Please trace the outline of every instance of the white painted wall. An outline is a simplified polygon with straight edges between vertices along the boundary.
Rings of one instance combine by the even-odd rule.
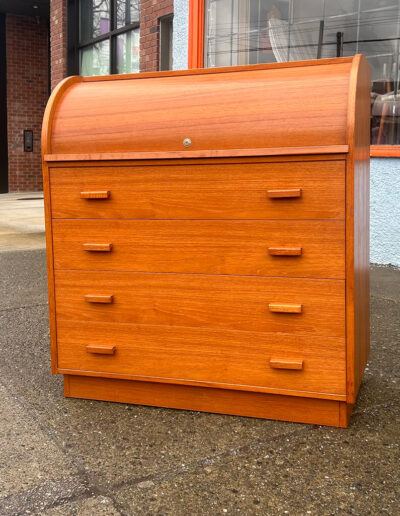
[[[371,233],[370,258],[372,263],[383,264],[389,264],[400,266],[400,159],[392,158],[371,158],[371,194],[370,207]],[[174,25],[173,48],[174,69],[186,69],[188,60],[188,22],[189,0],[174,0]]]

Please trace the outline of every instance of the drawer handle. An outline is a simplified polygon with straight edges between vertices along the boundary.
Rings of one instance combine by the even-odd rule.
[[[273,199],[286,198],[297,198],[301,197],[302,192],[301,188],[295,188],[291,189],[284,189],[268,190],[268,197]]]
[[[97,354],[110,355],[114,355],[114,354],[116,350],[116,346],[102,346],[88,345],[86,346],[86,350],[88,353]]]
[[[279,360],[271,359],[269,363],[270,363],[270,367],[276,369],[297,370],[302,370],[303,368],[303,362],[302,360],[298,361],[293,361]]]
[[[269,310],[270,312],[283,313],[301,313],[302,311],[302,305],[300,304],[289,304],[275,303],[271,303],[267,306],[269,306]]]
[[[86,251],[91,252],[110,252],[112,249],[112,243],[84,243],[82,248]]]
[[[84,297],[85,301],[89,303],[98,303],[109,304],[113,303],[113,295],[99,295],[86,294]]]
[[[106,190],[102,191],[84,191],[80,192],[80,195],[81,199],[89,199],[87,200],[94,199],[108,199],[110,196],[110,191]]]
[[[274,256],[300,256],[302,253],[302,248],[300,247],[268,247],[268,254]]]

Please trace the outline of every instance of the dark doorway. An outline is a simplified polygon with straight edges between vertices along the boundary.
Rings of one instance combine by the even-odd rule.
[[[7,128],[7,93],[6,70],[6,43],[5,20],[5,15],[0,13],[0,193],[8,193],[8,151]]]

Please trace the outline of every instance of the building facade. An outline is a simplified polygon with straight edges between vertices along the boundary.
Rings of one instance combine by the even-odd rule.
[[[400,264],[400,95],[398,91],[400,63],[400,0],[234,0],[12,0],[0,0],[0,192],[41,190],[40,129],[46,101],[52,89],[66,76],[75,74],[94,75],[262,63],[343,56],[364,53],[370,62],[372,74],[371,91],[371,262]]]
[[[40,138],[43,115],[47,101],[52,89],[66,76],[75,74],[94,75],[113,73],[130,73],[172,69],[172,36],[173,0],[12,0],[0,0],[0,193],[24,191],[41,191],[42,184]]]

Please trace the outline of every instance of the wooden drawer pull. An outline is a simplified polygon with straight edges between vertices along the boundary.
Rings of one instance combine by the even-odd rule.
[[[297,198],[301,197],[302,192],[301,188],[294,188],[292,189],[284,189],[268,190],[268,197],[271,198],[275,199],[284,198]]]
[[[300,304],[288,304],[274,303],[270,303],[269,306],[269,311],[271,312],[284,313],[301,313],[302,311],[302,305]]]
[[[84,191],[80,192],[80,197],[83,199],[89,199],[87,200],[94,199],[108,199],[110,196],[110,191],[106,190],[102,191]]]
[[[277,369],[298,370],[302,370],[303,368],[303,361],[291,361],[279,360],[271,359],[269,363],[271,368]]]
[[[112,243],[84,243],[82,248],[86,251],[91,252],[110,252],[112,249]]]
[[[96,295],[88,294],[83,296],[86,302],[91,303],[100,303],[109,304],[113,302],[113,295]]]
[[[269,247],[268,249],[268,253],[269,255],[278,256],[300,256],[302,253],[302,248],[300,247]]]
[[[116,346],[102,346],[88,345],[86,346],[86,350],[88,353],[99,354],[112,355],[114,354],[116,350]]]

